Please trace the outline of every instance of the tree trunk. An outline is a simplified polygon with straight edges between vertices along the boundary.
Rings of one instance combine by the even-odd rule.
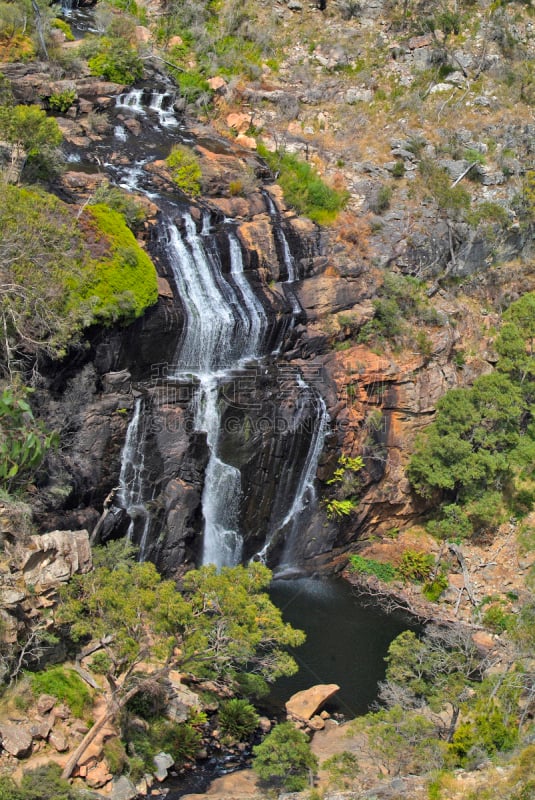
[[[62,773],[62,778],[66,780],[70,778],[80,759],[88,747],[105,725],[113,719],[118,711],[117,706],[107,711],[93,726],[84,737],[74,752],[69,759]]]

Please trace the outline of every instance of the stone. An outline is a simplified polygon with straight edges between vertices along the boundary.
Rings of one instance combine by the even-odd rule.
[[[313,686],[309,689],[301,691],[293,695],[285,704],[287,714],[293,718],[306,721],[311,719],[316,713],[340,688],[337,684],[321,684]]]
[[[136,787],[126,776],[121,776],[114,779],[112,785],[110,796],[111,800],[132,800],[138,796],[138,791]]]
[[[85,529],[81,531],[55,531],[41,535],[34,535],[30,537],[30,543],[20,554],[20,561],[18,565],[24,576],[26,583],[42,589],[65,582],[71,578],[76,572],[85,573],[91,569],[92,563],[89,535]]]
[[[163,782],[167,777],[169,769],[173,766],[174,762],[173,758],[168,753],[161,752],[154,756],[155,771],[154,774],[156,778],[159,782]]]
[[[493,636],[485,631],[477,631],[472,634],[472,639],[478,650],[485,652],[492,650],[496,645],[496,643]]]
[[[289,10],[294,11],[302,11],[303,7],[302,3],[297,0],[289,0],[288,4],[287,5]]]
[[[316,731],[322,730],[325,726],[325,722],[320,715],[314,715],[308,722],[308,726],[311,730]]]
[[[136,42],[141,45],[148,44],[151,40],[151,34],[150,30],[146,27],[141,25],[137,25],[135,29],[135,34]]]
[[[345,96],[345,101],[349,104],[354,104],[358,102],[363,102],[368,103],[373,100],[373,91],[369,89],[351,88],[346,91]]]
[[[249,128],[251,119],[250,115],[243,113],[230,113],[226,119],[227,126],[241,133],[243,133]]]
[[[227,84],[226,80],[220,76],[215,76],[215,77],[208,79],[207,83],[213,91],[219,94],[223,94],[226,92]]]
[[[113,777],[104,761],[102,761],[93,766],[89,766],[87,771],[86,780],[87,784],[92,788],[97,789],[101,788],[111,781]]]
[[[66,704],[62,704],[55,707],[54,712],[55,717],[64,720],[68,719],[71,715],[71,712],[69,708]]]
[[[0,734],[2,746],[5,751],[16,758],[25,758],[30,754],[32,746],[32,737],[30,733],[25,727],[9,723],[0,723]]]
[[[37,712],[41,715],[46,713],[50,711],[54,706],[57,702],[57,698],[53,696],[46,694],[41,694],[37,701],[36,708]]]
[[[265,716],[261,716],[258,721],[258,727],[264,735],[265,734],[269,733],[272,727],[271,721]]]
[[[31,725],[29,731],[33,739],[43,740],[47,739],[53,727],[54,721],[53,715],[45,719],[37,722]]]
[[[247,136],[243,134],[239,134],[236,138],[236,144],[241,146],[250,150],[256,150],[257,146],[257,143],[254,137]]]
[[[68,750],[69,746],[66,737],[61,733],[56,731],[52,731],[48,738],[49,743],[54,747],[57,752],[64,752]]]

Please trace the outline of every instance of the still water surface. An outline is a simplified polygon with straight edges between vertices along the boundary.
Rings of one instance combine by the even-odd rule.
[[[389,644],[406,626],[398,620],[362,605],[353,594],[352,587],[343,580],[317,580],[309,578],[274,581],[270,591],[271,599],[281,609],[284,619],[307,634],[307,642],[291,652],[299,666],[299,672],[291,678],[279,679],[274,686],[270,698],[273,703],[282,707],[291,694],[319,683],[337,683],[341,689],[326,708],[330,711],[338,712],[349,718],[366,712],[377,696],[377,683],[384,678],[385,667],[384,660]]]

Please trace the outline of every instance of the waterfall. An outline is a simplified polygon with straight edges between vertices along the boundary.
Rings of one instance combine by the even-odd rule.
[[[291,432],[295,435],[308,427],[307,423],[313,418],[314,424],[304,461],[300,466],[299,480],[290,505],[282,519],[274,520],[263,546],[255,557],[262,561],[266,561],[273,546],[281,533],[284,533],[285,539],[280,566],[292,566],[297,554],[296,550],[300,524],[304,510],[316,499],[315,480],[319,457],[322,451],[328,426],[329,418],[324,400],[316,390],[306,383],[301,375],[296,375],[298,389],[296,409]],[[314,410],[313,417],[310,413],[311,402]],[[282,494],[285,487],[281,484]]]
[[[156,114],[160,125],[165,128],[178,126],[179,122],[173,110],[174,94],[167,92],[156,92],[145,89],[132,89],[119,95],[116,100],[116,108],[125,108],[135,113],[142,115],[146,115],[147,110]]]
[[[202,499],[203,516],[205,521],[203,554],[202,558],[203,564],[213,564],[220,568],[224,566],[237,564],[241,561],[242,539],[238,531],[239,504],[241,496],[241,475],[238,469],[222,461],[217,454],[217,448],[220,426],[220,415],[218,407],[218,385],[216,376],[202,378],[197,399],[197,412],[195,416],[195,430],[206,432],[210,456],[205,475],[205,481]]]
[[[135,533],[140,542],[139,559],[144,560],[150,523],[150,515],[144,503],[146,489],[145,472],[145,443],[146,436],[145,419],[143,414],[144,406],[143,397],[138,397],[135,402],[133,415],[127,429],[125,440],[121,454],[121,465],[119,479],[118,501],[125,510],[130,520],[127,532],[127,541],[132,541]]]
[[[296,296],[293,289],[292,284],[299,280],[298,270],[291,252],[287,238],[283,229],[279,221],[279,215],[272,198],[268,192],[264,192],[263,194],[267,202],[269,215],[273,221],[273,229],[275,238],[279,245],[287,275],[287,279],[283,284],[284,290],[292,308],[292,313],[294,318],[302,313],[302,309]]]
[[[239,531],[239,509],[241,494],[241,475],[239,470],[221,459],[218,448],[221,420],[218,396],[221,382],[230,378],[246,361],[260,357],[267,325],[265,309],[255,295],[245,275],[241,248],[235,233],[228,232],[230,271],[227,281],[224,277],[217,251],[210,247],[210,227],[205,217],[200,235],[190,214],[185,213],[182,218],[184,236],[180,235],[176,226],[170,220],[166,223],[169,260],[186,316],[186,323],[177,353],[175,379],[182,380],[193,374],[200,382],[195,401],[195,431],[205,433],[210,455],[206,470],[202,500],[204,523],[203,563],[212,563],[219,567],[240,563],[242,548],[242,538]]]
[[[242,248],[233,221],[225,220],[212,228],[210,213],[201,211],[202,219],[194,219],[189,210],[150,190],[145,169],[146,160],[137,159],[126,169],[115,160],[106,165],[120,186],[142,192],[159,206],[161,213],[159,242],[182,307],[184,322],[171,368],[166,370],[166,381],[185,387],[195,434],[204,434],[208,452],[201,499],[203,521],[202,563],[214,563],[218,568],[239,563],[243,557],[243,513],[248,499],[242,492],[251,485],[241,453],[251,460],[240,429],[243,451],[234,450],[233,430],[222,429],[223,413],[229,414],[229,390],[250,381],[251,375],[278,382],[268,364],[261,366],[263,357],[277,358],[287,331],[303,313],[293,287],[301,278],[272,197],[265,193],[282,272],[281,285],[291,309],[279,325],[262,296],[256,293],[245,269]],[[314,480],[327,426],[326,406],[316,390],[291,367],[292,389],[298,399],[293,412],[272,384],[262,423],[272,421],[273,446],[264,429],[258,441],[267,459],[272,445],[280,472],[269,507],[262,511],[253,536],[262,539],[262,519],[266,519],[265,541],[259,556],[267,559],[274,540],[288,539],[283,558],[291,561],[304,512],[314,498]],[[120,503],[129,515],[128,537],[140,543],[141,558],[153,553],[150,515],[145,504],[149,494],[144,449],[152,447],[143,426],[143,403],[138,401],[128,429],[121,462]],[[117,98],[116,108],[140,115],[160,141],[171,141],[168,129],[173,101],[172,94],[144,89],[126,91]],[[129,136],[122,124],[115,127],[114,148]],[[250,423],[249,412],[240,417],[244,425]],[[161,490],[160,484],[152,489],[155,498]],[[283,421],[283,431],[276,425]]]

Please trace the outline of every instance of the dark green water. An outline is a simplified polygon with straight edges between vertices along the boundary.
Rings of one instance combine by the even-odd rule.
[[[291,678],[279,679],[274,685],[269,702],[276,707],[282,707],[291,694],[316,684],[337,683],[342,688],[326,708],[330,711],[339,712],[349,717],[365,713],[377,694],[377,683],[384,678],[385,667],[384,660],[390,642],[408,625],[360,604],[355,597],[349,584],[341,579],[317,580],[309,578],[273,581],[270,593],[271,599],[282,611],[284,620],[305,631],[307,642],[291,652],[299,665],[299,672]]]

